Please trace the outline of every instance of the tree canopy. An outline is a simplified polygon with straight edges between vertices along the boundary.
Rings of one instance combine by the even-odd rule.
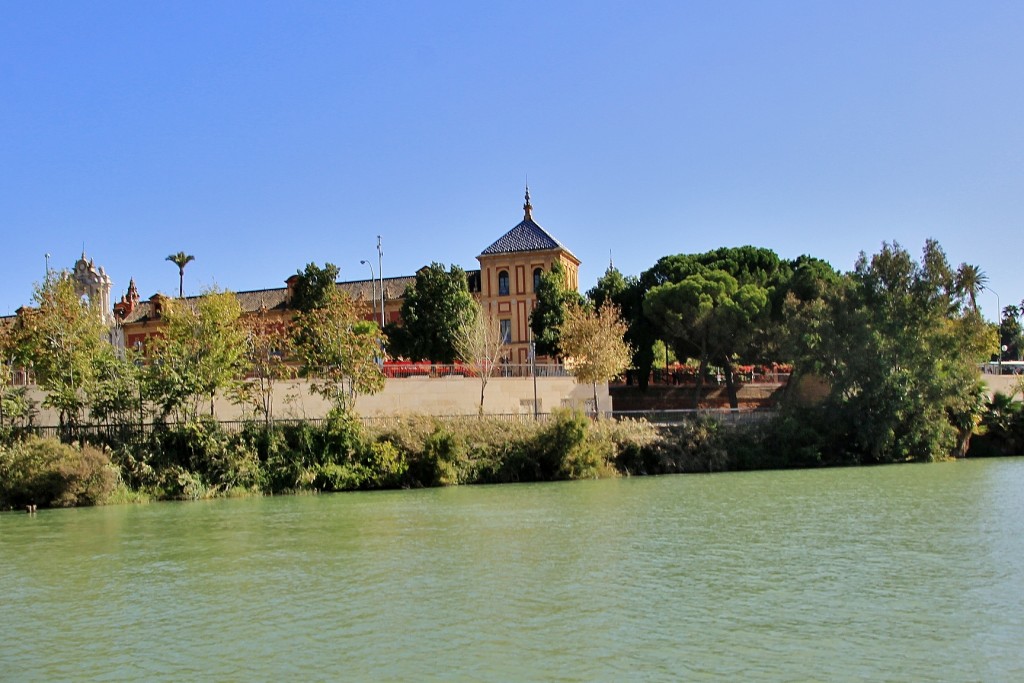
[[[653,363],[653,346],[659,338],[672,348],[678,358],[692,358],[700,365],[697,392],[699,398],[705,373],[711,362],[723,367],[731,403],[737,405],[736,389],[732,384],[731,367],[736,361],[762,359],[771,355],[775,345],[771,325],[780,315],[785,290],[793,268],[769,249],[746,246],[735,248],[722,248],[701,254],[680,254],[664,257],[634,281],[626,280],[627,288],[616,297],[629,324],[628,338],[634,350],[633,364],[644,387]]]
[[[298,314],[294,320],[293,341],[296,356],[300,363],[300,375],[311,379],[311,389],[333,403],[335,410],[340,413],[348,412],[357,394],[374,393],[383,388],[385,381],[381,368],[378,364],[384,339],[377,323],[360,320],[354,304],[345,293],[332,288],[323,305]]]
[[[311,262],[302,270],[297,271],[298,278],[294,284],[291,302],[291,308],[301,312],[307,312],[327,305],[333,292],[336,288],[336,281],[340,271],[339,267],[331,263],[326,263],[322,268]]]
[[[729,393],[730,403],[734,408],[738,406],[736,389],[732,381],[732,359],[735,354],[746,350],[757,328],[768,309],[768,290],[756,284],[740,284],[731,274],[719,269],[701,269],[679,282],[660,285],[651,289],[644,298],[644,310],[647,316],[656,323],[663,339],[672,344],[677,356],[698,359],[699,367],[696,395],[698,401],[701,394],[704,375],[710,362],[715,361],[722,363]]]
[[[13,331],[16,362],[23,367],[32,367],[39,384],[48,394],[42,404],[59,411],[61,426],[75,426],[79,423],[95,378],[95,362],[105,343],[106,329],[97,310],[90,306],[77,295],[72,278],[65,272],[48,275],[45,281],[36,287],[33,297],[36,307],[29,309],[23,309]]]
[[[919,263],[898,244],[884,244],[881,251],[870,258],[862,254],[852,273],[829,285],[822,299],[804,303],[792,298],[787,302],[787,317],[791,331],[798,384],[801,376],[817,376],[829,386],[826,400],[817,407],[799,406],[795,420],[817,435],[815,449],[834,458],[858,462],[886,462],[940,458],[964,451],[983,407],[977,365],[995,346],[994,330],[978,316],[965,292],[956,286],[955,277],[938,243],[928,240]]]
[[[561,347],[570,364],[573,375],[580,381],[593,384],[594,411],[598,412],[597,383],[609,381],[623,372],[630,365],[631,349],[624,339],[627,328],[615,303],[606,302],[595,310],[592,306],[570,301],[566,308],[565,319],[559,331]]]
[[[549,271],[543,272],[540,276],[536,292],[537,302],[530,316],[530,325],[537,354],[555,357],[564,356],[560,343],[560,329],[565,320],[566,307],[571,303],[579,303],[581,298],[577,291],[567,288],[565,268],[557,260]]]
[[[413,360],[428,360],[439,363],[452,364],[458,355],[456,341],[459,330],[474,314],[474,300],[470,292],[465,270],[452,264],[447,271],[443,264],[435,262],[417,272],[414,284],[407,288],[401,310],[402,323],[399,331],[395,331],[391,346],[392,355],[403,355]]]
[[[246,331],[241,321],[241,307],[235,293],[211,288],[195,300],[166,301],[163,315],[166,325],[160,336],[154,338],[151,349],[151,361],[147,368],[149,397],[156,403],[164,417],[173,413],[181,421],[193,421],[198,418],[200,400],[209,399],[211,403],[218,392],[231,392],[245,373]]]

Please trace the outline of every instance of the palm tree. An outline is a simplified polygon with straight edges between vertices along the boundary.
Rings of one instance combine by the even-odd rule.
[[[957,286],[960,292],[968,298],[972,310],[977,313],[977,306],[976,299],[981,290],[985,289],[988,282],[988,276],[977,266],[964,263],[958,269],[956,280]]]
[[[179,298],[183,298],[183,283],[184,269],[187,264],[196,258],[192,255],[186,254],[180,251],[175,254],[170,255],[166,257],[166,260],[170,261],[177,265],[179,269]]]

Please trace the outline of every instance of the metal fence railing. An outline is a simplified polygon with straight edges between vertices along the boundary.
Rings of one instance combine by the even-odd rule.
[[[177,423],[149,422],[66,426],[38,425],[16,425],[7,427],[18,435],[32,435],[86,443],[109,444],[148,437],[155,430],[181,425]],[[655,425],[667,426],[680,424],[704,417],[712,418],[724,425],[731,426],[758,423],[771,419],[777,411],[763,409],[699,409],[616,411],[602,412],[601,418],[619,420],[643,420]],[[356,417],[364,426],[391,426],[425,419],[452,422],[474,422],[482,419],[513,424],[550,420],[552,413],[519,412],[515,413],[454,414],[450,415],[410,415],[406,414],[363,416]],[[269,427],[308,425],[318,427],[326,423],[326,418],[280,418],[268,423],[260,419],[216,421],[220,428],[229,433],[238,433],[247,429],[259,430]],[[598,417],[591,411],[586,414],[592,418]]]
[[[642,419],[653,424],[662,425],[670,425],[679,424],[705,417],[712,418],[725,425],[735,425],[759,423],[772,419],[777,413],[774,409],[759,408],[755,409],[733,409],[729,408],[717,409],[701,408],[703,409],[669,409],[653,410],[613,411],[612,416],[616,419]]]
[[[479,377],[480,371],[475,367],[464,363],[444,364],[405,362],[386,362],[383,367],[384,376],[389,379],[398,379],[416,377],[442,378],[447,377]],[[489,377],[565,377],[571,375],[563,364],[524,364],[498,363],[489,368]]]
[[[675,370],[653,369],[647,378],[650,385],[673,386],[695,386],[697,382],[697,377],[695,373]],[[736,385],[751,384],[761,384],[765,385],[786,384],[790,377],[790,373],[782,372],[774,372],[760,373],[756,372],[746,373],[737,372],[732,375]],[[705,377],[704,386],[709,387],[725,386],[725,376],[713,374]],[[635,371],[631,370],[612,384],[637,383],[638,379]]]
[[[480,373],[476,367],[463,363],[447,364],[440,364],[425,362],[386,362],[381,369],[386,379],[427,378],[478,377]],[[499,363],[490,368],[489,377],[494,378],[566,377],[572,375],[563,364],[523,364]],[[10,385],[30,387],[37,385],[34,372],[21,369],[10,370]],[[288,379],[299,379],[298,370],[294,368]],[[244,379],[254,379],[256,376],[249,374]],[[308,379],[317,379],[312,374]]]

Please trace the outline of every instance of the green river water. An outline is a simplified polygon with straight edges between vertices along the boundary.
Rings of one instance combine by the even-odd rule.
[[[703,475],[122,506],[0,515],[0,681],[302,680],[415,681],[844,681],[1024,681],[1024,458],[889,467]]]

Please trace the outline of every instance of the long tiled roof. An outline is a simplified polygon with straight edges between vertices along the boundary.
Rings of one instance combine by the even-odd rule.
[[[289,308],[287,304],[287,288],[275,288],[271,289],[245,291],[236,293],[243,312],[248,313],[263,310],[285,310]],[[380,285],[369,280],[360,280],[336,283],[337,288],[347,293],[352,299],[370,301],[374,299],[375,287]],[[391,300],[403,297],[407,286],[414,284],[416,276],[400,276],[383,279],[385,299]],[[150,301],[140,301],[133,310],[122,322],[127,323],[144,322],[153,319]],[[186,301],[193,301],[199,297],[187,297]]]

